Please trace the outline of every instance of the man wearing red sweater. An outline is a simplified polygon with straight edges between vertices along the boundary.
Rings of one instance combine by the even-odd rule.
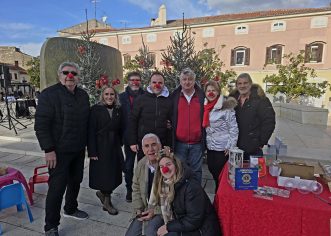
[[[202,125],[203,115],[203,109],[204,95],[201,89],[195,82],[196,74],[189,68],[185,68],[180,75],[180,85],[173,93],[171,97],[173,105],[173,118],[172,122],[173,130],[173,145],[175,153],[178,157],[192,169],[195,178],[200,184],[202,179],[202,156],[204,144],[204,138]]]

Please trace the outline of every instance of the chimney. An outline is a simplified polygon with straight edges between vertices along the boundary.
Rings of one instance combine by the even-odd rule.
[[[19,65],[18,61],[15,61],[15,67],[18,68],[19,66]]]
[[[166,8],[164,4],[162,4],[159,9],[158,20],[159,25],[165,25],[167,24],[166,13]]]

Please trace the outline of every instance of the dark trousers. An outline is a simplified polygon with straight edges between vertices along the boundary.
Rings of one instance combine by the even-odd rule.
[[[218,183],[219,176],[225,164],[228,160],[229,156],[225,156],[224,151],[221,151],[207,150],[207,160],[208,168],[213,177],[213,178],[215,182],[215,193],[216,193],[218,188],[219,182]]]
[[[125,179],[127,191],[132,192],[132,186],[133,172],[135,159],[136,153],[131,150],[130,145],[124,145],[125,159],[124,174],[125,172]]]
[[[64,193],[66,190],[65,200],[65,204],[64,208],[65,212],[70,214],[74,213],[77,209],[78,205],[77,199],[80,187],[80,184],[83,178],[84,161],[85,155],[85,150],[81,150],[83,151],[68,153],[56,153],[57,157],[57,163],[55,169],[49,169],[49,187],[46,199],[46,210],[45,225],[44,229],[47,231],[58,226],[60,223],[60,214],[62,201]]]
[[[250,160],[250,156],[263,156],[263,150],[260,148],[259,148],[254,152],[248,153],[244,152],[244,161],[248,161]]]
[[[144,156],[144,154],[142,148],[142,143],[140,143],[138,144],[139,148],[139,149],[137,153],[137,161],[140,161]]]

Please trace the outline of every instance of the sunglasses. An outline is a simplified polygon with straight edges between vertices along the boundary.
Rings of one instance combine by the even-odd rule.
[[[74,71],[62,71],[62,74],[67,75],[70,73],[71,74],[74,76],[76,76],[78,73]]]

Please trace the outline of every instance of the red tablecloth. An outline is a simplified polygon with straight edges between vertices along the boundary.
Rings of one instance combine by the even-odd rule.
[[[315,197],[315,194],[311,193],[305,195],[300,193],[296,190],[292,191],[289,199],[274,196],[272,201],[253,197],[252,190],[240,191],[236,191],[227,183],[227,176],[228,170],[226,165],[220,177],[220,185],[214,202],[223,232],[224,236],[237,235],[243,235],[247,236],[252,235],[257,236],[261,235],[276,236],[326,236],[330,235],[331,219],[331,206]],[[259,179],[259,186],[270,186],[277,187],[277,182],[275,177],[269,175]],[[324,191],[320,196],[330,201],[331,195],[324,184]]]

